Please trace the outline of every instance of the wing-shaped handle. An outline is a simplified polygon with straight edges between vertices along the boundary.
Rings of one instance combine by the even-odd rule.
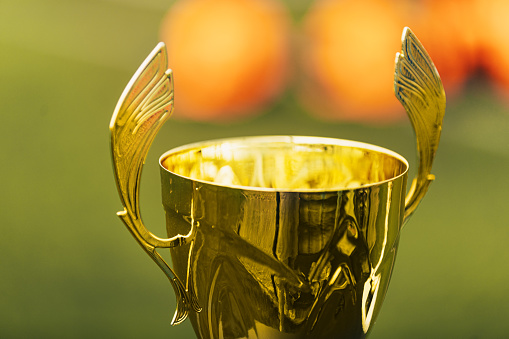
[[[139,190],[142,169],[149,149],[157,133],[163,124],[170,116],[173,110],[173,81],[172,72],[167,67],[167,60],[166,49],[164,43],[159,43],[142,64],[131,79],[121,96],[113,114],[109,127],[111,132],[111,149],[116,181],[120,197],[124,210],[117,213],[137,241],[168,277],[175,291],[177,298],[177,309],[171,324],[177,324],[185,320],[191,308],[197,311],[201,311],[191,287],[187,289],[172,269],[157,252],[155,248],[169,248],[182,245],[192,240],[194,233],[194,228],[186,235],[178,235],[169,239],[160,238],[149,232],[142,222],[139,206]]]
[[[416,135],[419,160],[418,172],[413,181],[405,202],[405,221],[414,212],[434,178],[431,172],[432,165],[439,142],[446,103],[445,94],[440,77],[431,59],[420,42],[411,30],[407,27],[403,30],[402,43],[402,50],[396,56],[396,62],[394,84],[395,95],[404,107],[411,121]]]

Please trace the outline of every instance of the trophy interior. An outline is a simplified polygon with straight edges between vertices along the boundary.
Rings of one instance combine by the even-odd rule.
[[[191,179],[226,186],[238,186],[243,188],[268,189],[281,191],[308,190],[332,190],[353,189],[377,184],[394,179],[407,171],[408,163],[403,157],[389,150],[373,145],[345,140],[314,137],[301,137],[252,137],[212,141],[180,147],[164,154],[160,161],[161,165],[169,171]]]

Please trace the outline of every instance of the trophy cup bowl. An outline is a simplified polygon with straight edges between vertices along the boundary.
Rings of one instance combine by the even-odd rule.
[[[201,312],[188,315],[196,331],[202,338],[306,338],[332,338],[340,332],[342,337],[361,338],[378,312],[389,282],[404,214],[404,202],[408,164],[401,156],[379,147],[350,141],[315,137],[269,136],[212,141],[181,147],[164,154],[161,158],[162,193],[169,237],[194,232],[194,243],[171,248],[174,269],[179,277],[183,277],[203,308]]]
[[[359,142],[331,138],[296,136],[258,136],[207,141],[179,147],[160,156],[163,207],[166,215],[167,238],[160,238],[148,231],[142,221],[139,206],[139,191],[141,172],[149,147],[162,124],[170,117],[173,107],[173,73],[167,69],[165,47],[160,43],[139,68],[119,100],[111,121],[113,163],[118,189],[124,210],[117,213],[138,242],[168,277],[176,293],[178,306],[171,324],[177,324],[189,317],[198,338],[365,338],[379,313],[388,286],[394,263],[401,229],[421,200],[434,177],[429,173],[438,144],[445,107],[445,94],[437,72],[425,50],[410,30],[405,27],[402,40],[402,51],[396,55],[395,93],[410,117],[417,139],[419,168],[407,195],[406,188],[409,164],[402,156],[385,148]],[[173,264],[169,265],[156,250],[170,249]]]

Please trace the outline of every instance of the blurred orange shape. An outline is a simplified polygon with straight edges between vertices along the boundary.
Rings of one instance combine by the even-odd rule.
[[[446,92],[449,98],[459,94],[470,76],[474,73],[479,64],[478,55],[479,42],[477,34],[478,26],[478,19],[473,0],[422,0],[414,4],[412,17],[415,24],[412,28],[432,59],[441,77]]]
[[[479,18],[477,33],[480,43],[480,54],[481,64],[494,81],[499,92],[509,104],[509,1],[505,0],[474,0],[476,6],[473,11]]]
[[[198,121],[217,121],[238,120],[258,113],[261,107],[277,97],[285,87],[289,68],[289,52],[290,20],[285,8],[278,1],[264,0],[180,0],[172,6],[165,16],[161,28],[161,38],[167,44],[169,64],[174,71],[175,87],[175,115]]]
[[[346,0],[340,1],[318,0],[311,8],[304,22],[303,29],[303,69],[306,73],[306,78],[302,83],[301,94],[306,105],[316,114],[327,119],[335,119],[370,122],[383,122],[393,121],[404,116],[404,112],[394,95],[393,86],[395,55],[401,48],[401,35],[405,25],[404,16],[406,9],[406,1],[362,0]]]

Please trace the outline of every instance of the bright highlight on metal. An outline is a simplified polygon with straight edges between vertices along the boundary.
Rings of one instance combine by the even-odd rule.
[[[141,172],[150,146],[161,126],[171,115],[173,108],[173,77],[168,67],[164,43],[159,44],[138,69],[121,96],[110,123],[112,156],[119,195],[124,209],[117,213],[136,240],[167,276],[175,291],[178,306],[171,324],[178,324],[189,316],[198,338],[364,338],[371,328],[380,310],[390,280],[402,226],[419,204],[434,177],[430,172],[439,141],[445,108],[445,96],[440,78],[429,56],[410,29],[404,28],[401,52],[397,54],[394,82],[395,94],[407,111],[416,134],[419,163],[418,172],[406,196],[408,163],[403,157],[387,149],[363,143],[329,138],[290,136],[249,137],[209,141],[183,146],[165,153],[160,158],[163,206],[165,210],[168,238],[157,237],[146,229],[141,219],[139,197]],[[170,250],[173,263],[172,267],[158,254],[157,249]]]

